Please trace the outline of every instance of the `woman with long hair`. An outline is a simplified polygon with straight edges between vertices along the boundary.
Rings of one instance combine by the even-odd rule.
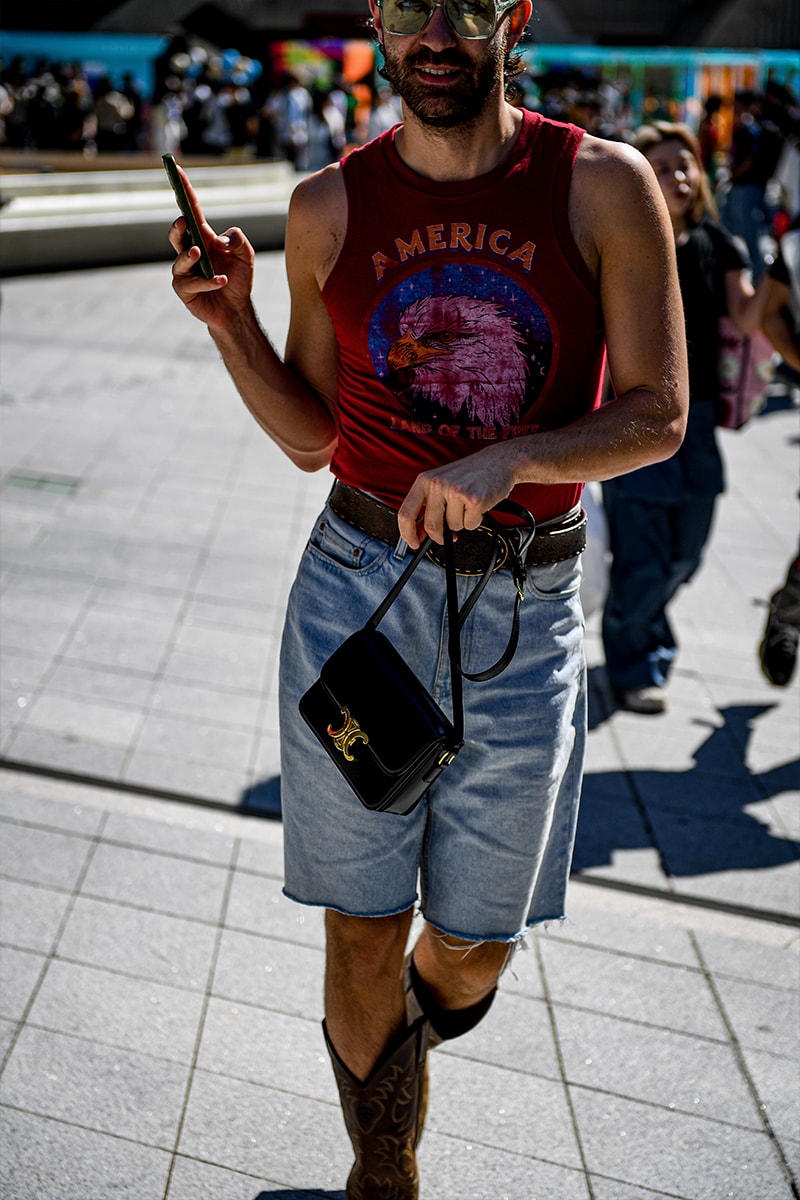
[[[718,222],[697,139],[685,125],[658,122],[638,130],[634,144],[651,163],[665,199],[673,229],[686,326],[690,387],[690,411],[684,443],[672,458],[607,481],[602,487],[612,556],[608,594],[603,615],[603,637],[609,681],[620,706],[637,713],[660,713],[666,710],[665,685],[678,647],[666,611],[679,588],[697,571],[711,528],[716,497],[724,490],[723,466],[715,435],[717,387],[719,318],[727,314],[745,336],[760,325],[764,288],[753,289],[745,256]]]

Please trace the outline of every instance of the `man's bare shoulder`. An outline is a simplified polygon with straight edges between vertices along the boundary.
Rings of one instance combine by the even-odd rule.
[[[340,163],[333,163],[301,181],[294,190],[290,203],[287,227],[287,251],[296,253],[314,273],[321,288],[335,261],[344,239],[347,220],[347,208],[346,195]]]
[[[344,199],[345,194],[341,162],[334,162],[301,180],[294,189],[291,200],[292,208],[298,207],[304,210],[316,210],[319,215],[340,197]]]
[[[606,140],[587,134],[582,139],[576,159],[573,183],[581,192],[585,192],[599,202],[614,200],[614,189],[621,188],[624,197],[641,195],[642,191],[651,192],[654,181],[652,169],[642,153],[626,143]]]
[[[588,134],[583,137],[576,159],[570,194],[570,222],[574,237],[591,269],[596,271],[604,247],[617,238],[662,223],[664,210],[663,199],[650,164],[640,152],[625,143],[604,140]]]

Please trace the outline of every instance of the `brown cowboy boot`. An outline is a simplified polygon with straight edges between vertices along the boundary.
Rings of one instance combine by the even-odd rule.
[[[323,1029],[338,1088],[346,1127],[356,1155],[356,1160],[347,1181],[346,1200],[417,1200],[419,1183],[415,1150],[421,1134],[426,1098],[426,1061],[428,1022],[423,1018],[407,1031],[402,1041],[391,1048],[363,1084],[354,1076],[339,1057],[330,1040],[325,1021]]]

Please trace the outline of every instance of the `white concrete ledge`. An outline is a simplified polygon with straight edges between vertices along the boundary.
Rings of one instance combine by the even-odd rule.
[[[162,260],[173,256],[167,232],[178,211],[162,170],[143,170],[5,175],[2,182],[3,207],[0,211],[0,269],[4,275]],[[209,221],[219,232],[236,225],[241,226],[258,251],[283,247],[289,198],[299,178],[287,163],[193,168],[191,175]]]

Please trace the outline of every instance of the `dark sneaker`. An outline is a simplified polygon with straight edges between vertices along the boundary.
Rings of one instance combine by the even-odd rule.
[[[799,630],[797,624],[791,624],[781,619],[782,613],[779,605],[782,589],[771,598],[770,611],[759,650],[759,658],[763,673],[769,682],[776,686],[787,686],[794,673],[797,655]]]
[[[667,706],[666,693],[664,688],[656,685],[641,688],[621,690],[617,693],[620,706],[627,711],[645,715],[653,715],[665,713]]]

